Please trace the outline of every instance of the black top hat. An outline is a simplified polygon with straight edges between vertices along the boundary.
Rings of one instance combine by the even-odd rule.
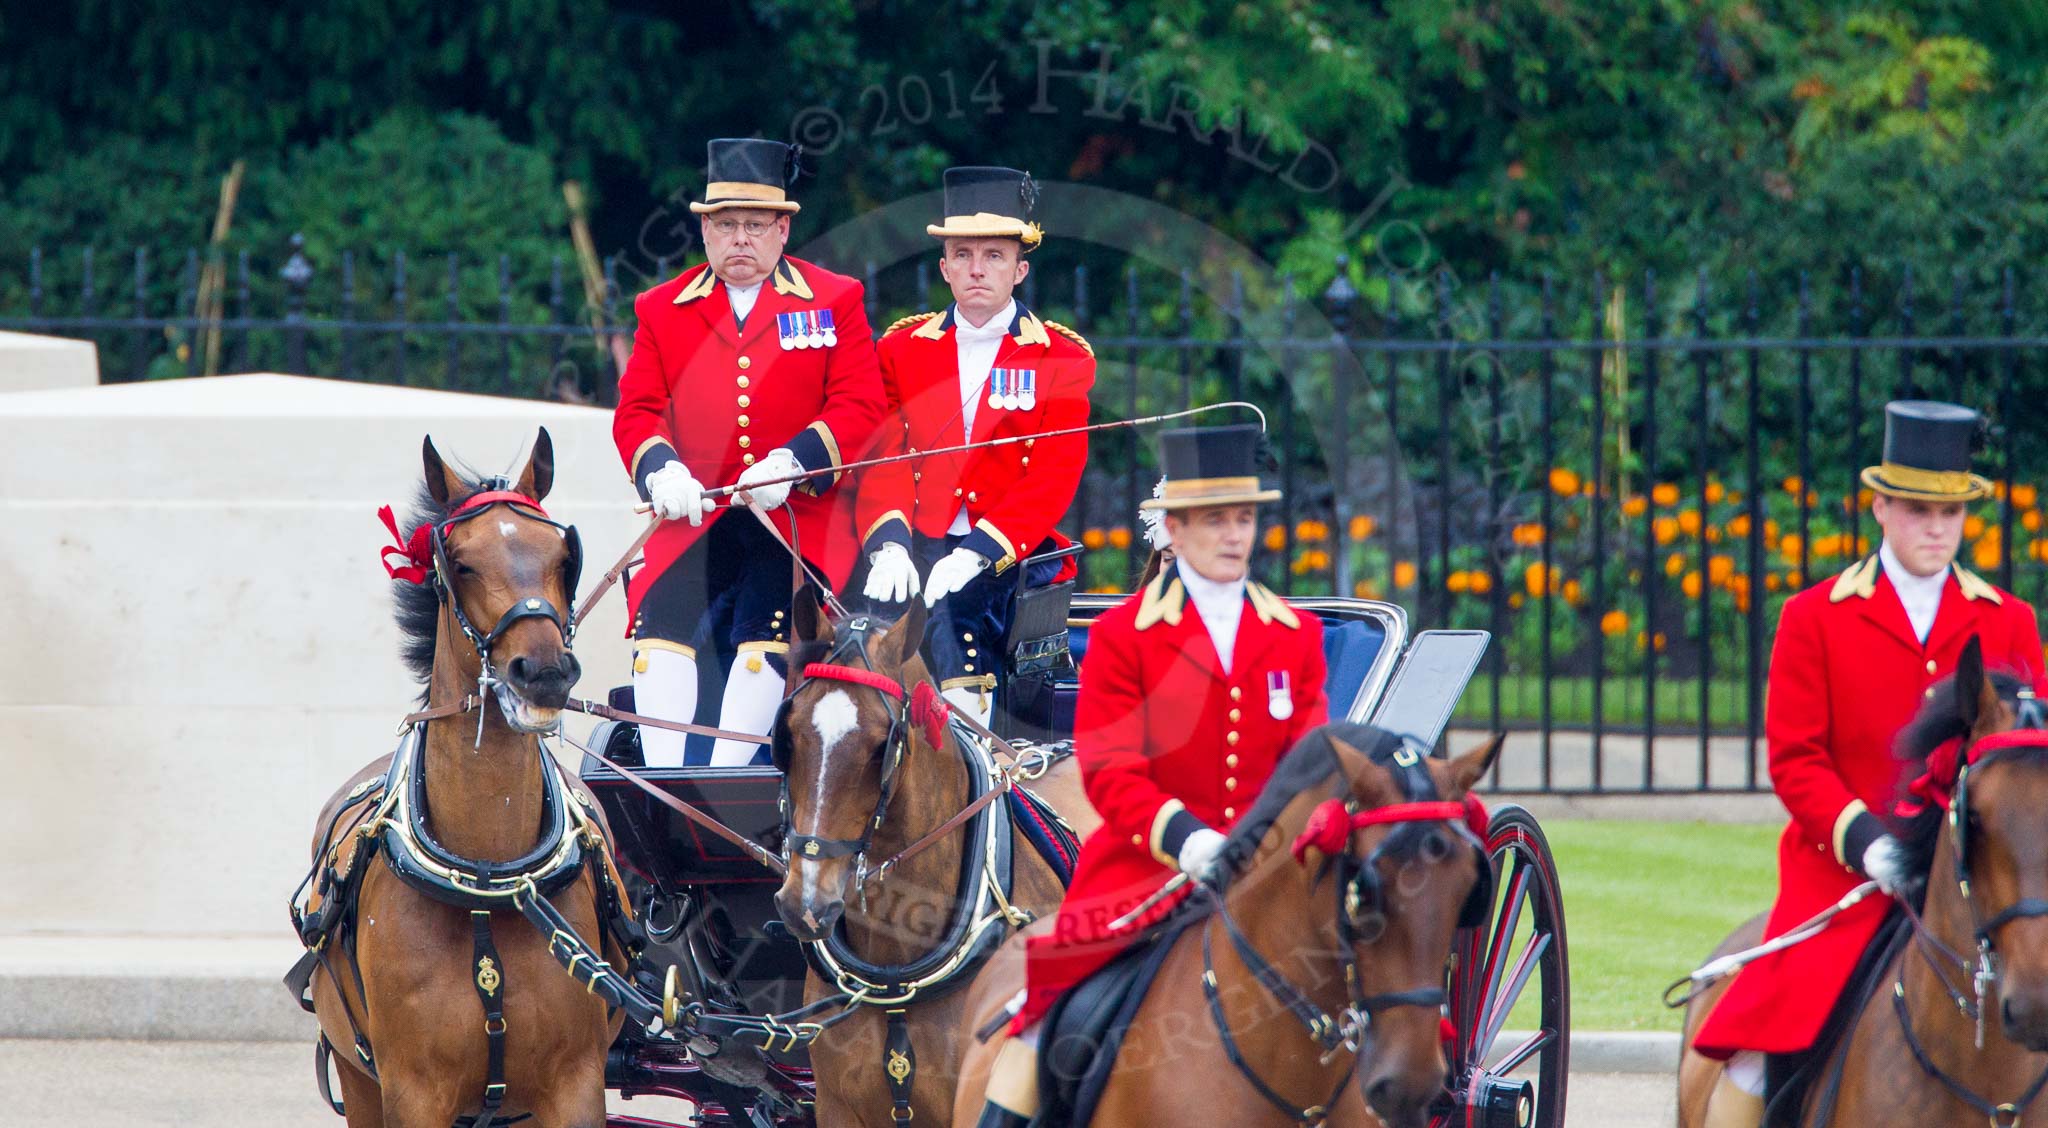
[[[1257,452],[1262,429],[1254,423],[1164,431],[1159,438],[1162,464],[1166,477],[1158,497],[1141,502],[1140,509],[1180,509],[1273,501],[1282,497],[1278,489],[1262,489],[1258,474]]]
[[[944,176],[944,222],[927,226],[927,233],[939,237],[1007,237],[1019,239],[1027,252],[1042,240],[1042,229],[1031,220],[1037,196],[1037,185],[1027,172],[1004,167],[966,166],[945,169]]]
[[[787,197],[786,187],[795,181],[802,147],[769,140],[745,138],[724,138],[708,141],[706,200],[689,204],[693,213],[704,214],[735,206],[794,213],[800,210],[800,205]]]
[[[1873,490],[1892,497],[1940,501],[1969,501],[1992,493],[1992,483],[1970,471],[1970,458],[1983,424],[1978,412],[1962,406],[1938,401],[1903,400],[1887,403],[1882,464],[1864,469],[1860,479]]]

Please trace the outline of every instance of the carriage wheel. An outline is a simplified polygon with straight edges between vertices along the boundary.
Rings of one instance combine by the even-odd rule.
[[[1535,818],[1519,806],[1505,804],[1493,812],[1484,842],[1497,874],[1492,910],[1486,924],[1459,932],[1448,977],[1448,999],[1453,1035],[1446,1049],[1450,1062],[1447,1101],[1432,1121],[1433,1128],[1559,1128],[1564,1124],[1569,1050],[1569,987],[1564,915],[1558,876],[1547,842]]]

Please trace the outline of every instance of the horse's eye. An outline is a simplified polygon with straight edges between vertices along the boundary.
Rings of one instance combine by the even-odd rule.
[[[1443,835],[1439,833],[1432,833],[1422,841],[1421,853],[1426,861],[1433,863],[1443,861],[1449,854],[1449,847]]]

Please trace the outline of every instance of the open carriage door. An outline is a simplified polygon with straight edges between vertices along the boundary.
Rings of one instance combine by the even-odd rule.
[[[1368,721],[1371,725],[1416,739],[1433,749],[1442,736],[1456,705],[1490,643],[1490,633],[1482,630],[1429,630],[1415,636]]]

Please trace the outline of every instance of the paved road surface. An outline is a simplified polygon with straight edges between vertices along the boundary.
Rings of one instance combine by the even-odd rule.
[[[341,1121],[322,1109],[312,1082],[310,1047],[275,1043],[113,1042],[85,1041],[0,1041],[0,1128],[339,1128]],[[1672,1079],[1660,1075],[1590,1074],[1574,1077],[1569,1119],[1571,1128],[1635,1128],[1673,1123]],[[681,1102],[659,1102],[645,1098],[613,1107],[647,1117],[680,1119]]]

